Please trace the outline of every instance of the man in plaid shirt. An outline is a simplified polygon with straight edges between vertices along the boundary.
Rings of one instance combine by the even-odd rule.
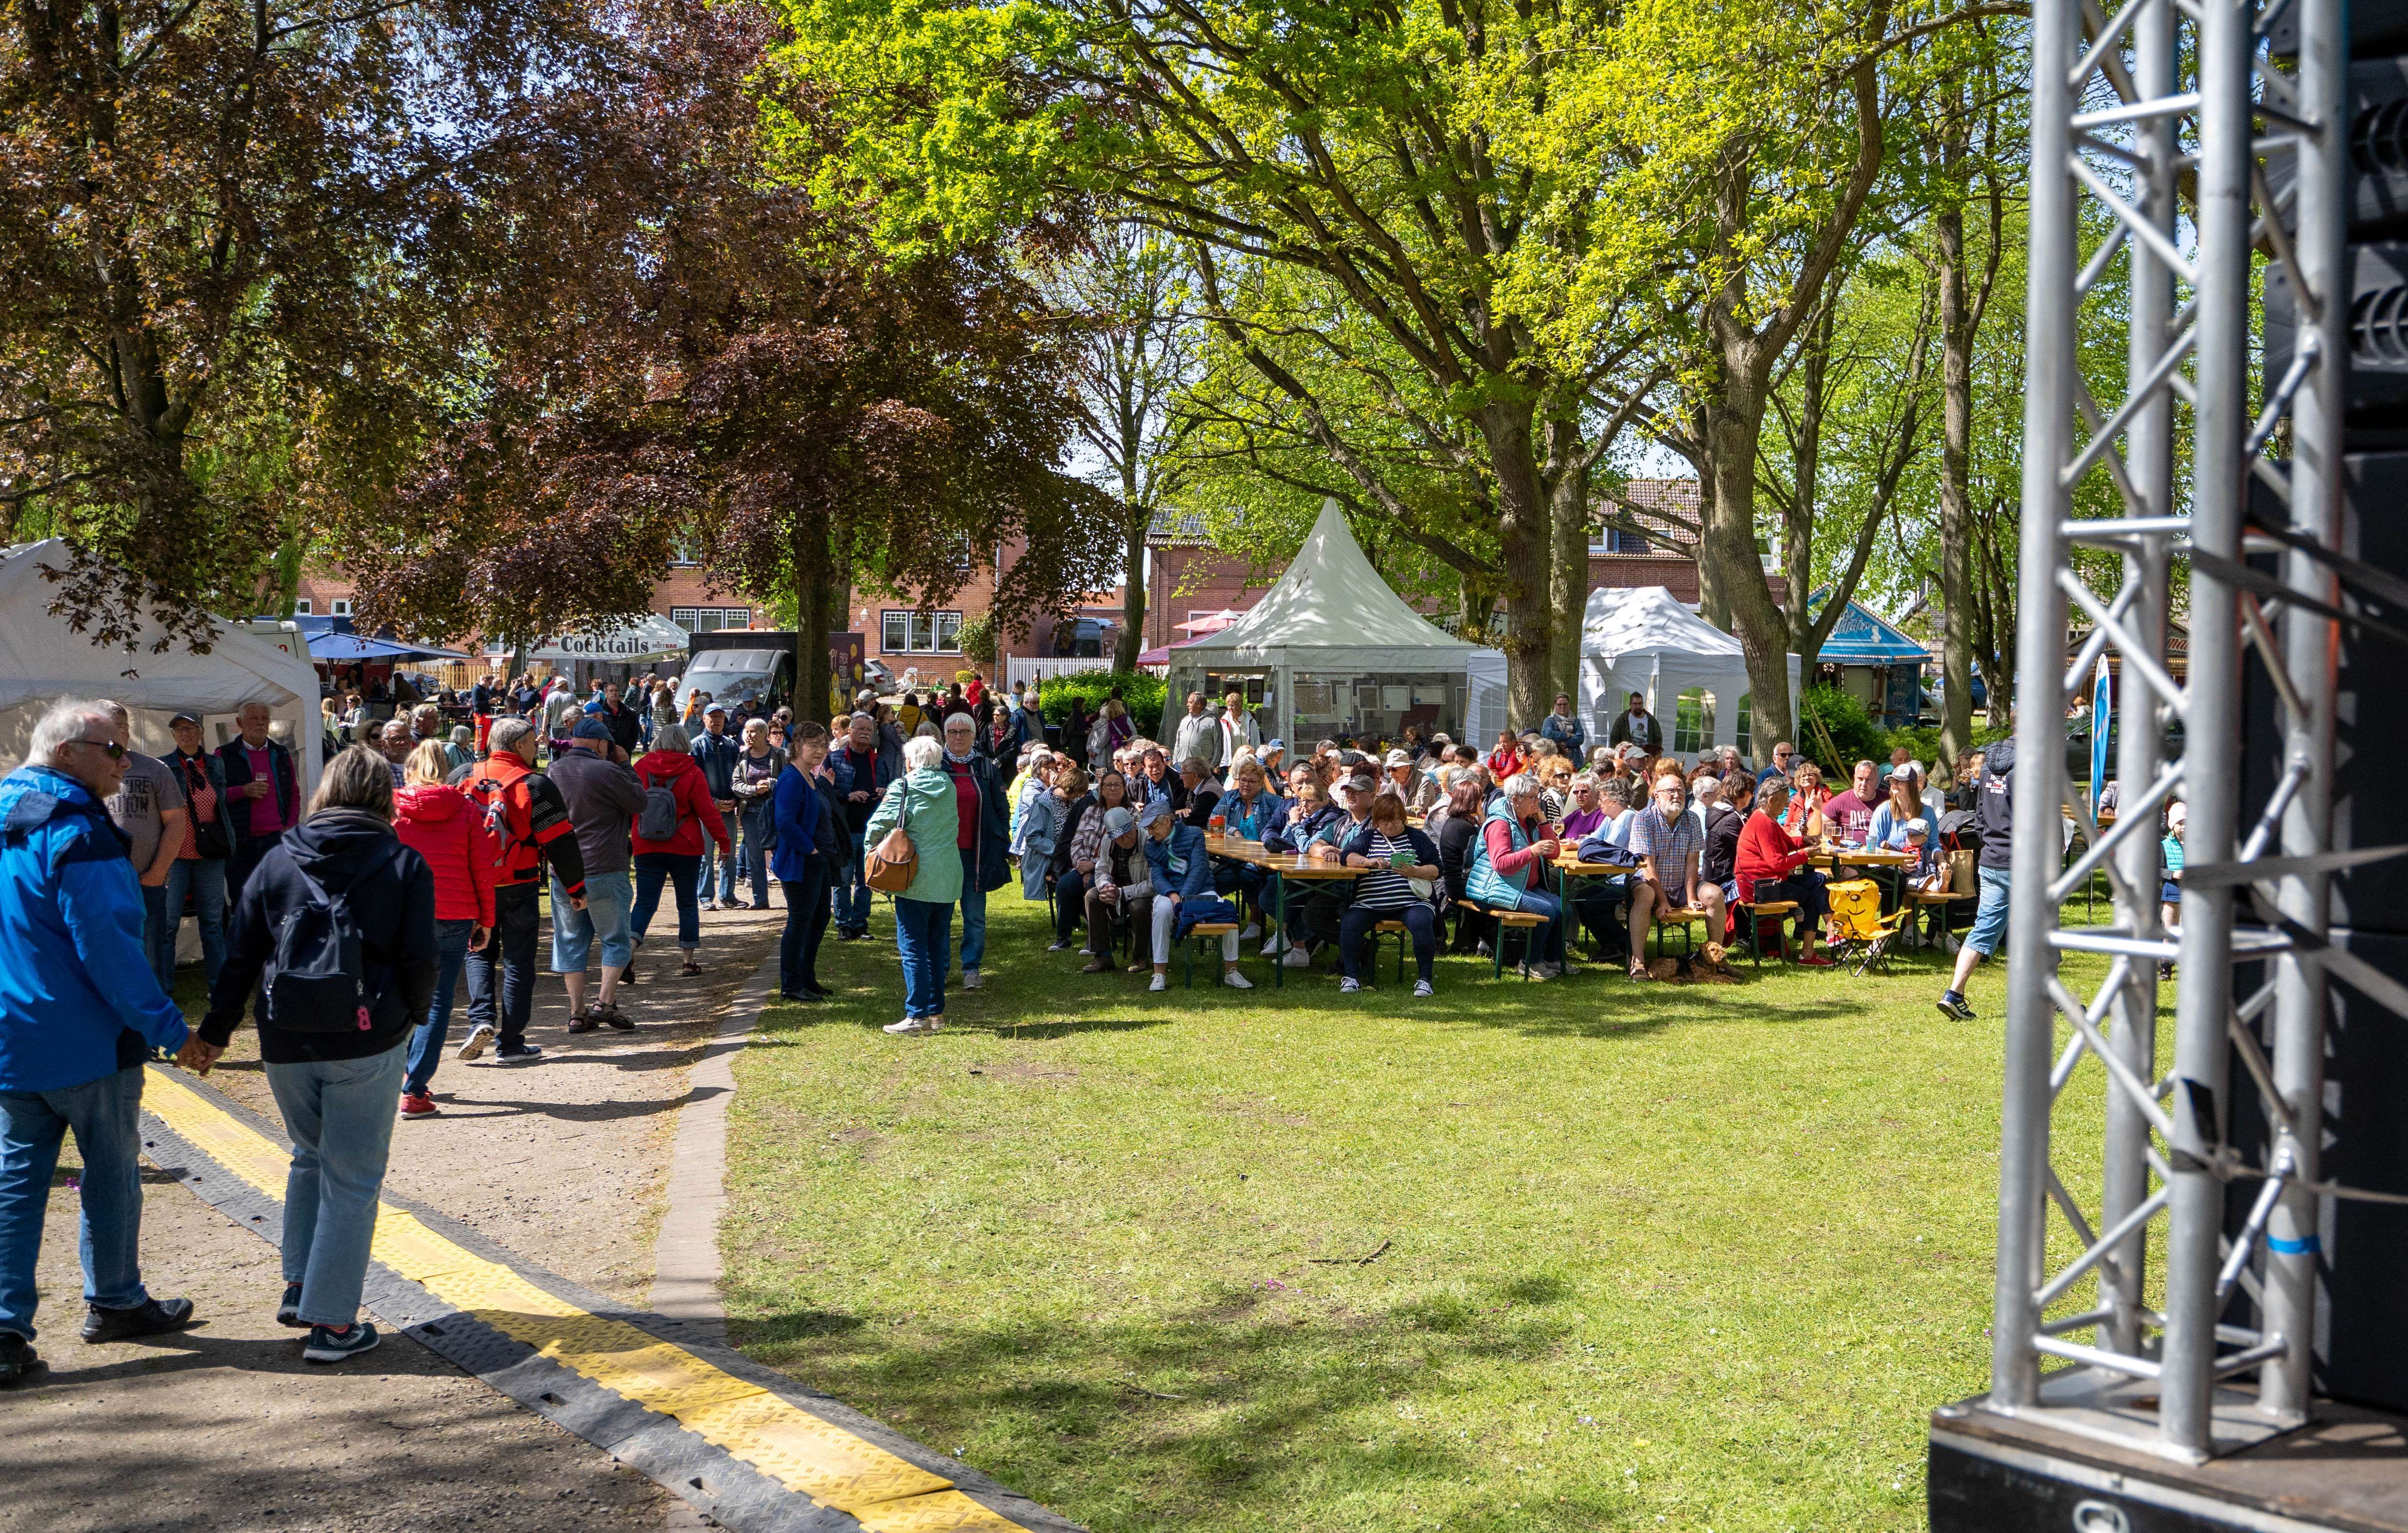
[[[1702,877],[1703,835],[1698,820],[1686,813],[1688,791],[1677,766],[1656,777],[1650,807],[1639,812],[1629,831],[1628,850],[1640,859],[1640,867],[1630,881],[1629,932],[1631,946],[1630,976],[1639,981],[1649,979],[1644,964],[1646,934],[1661,910],[1699,908],[1706,912],[1711,941],[1719,941],[1725,930],[1725,901],[1722,889]]]

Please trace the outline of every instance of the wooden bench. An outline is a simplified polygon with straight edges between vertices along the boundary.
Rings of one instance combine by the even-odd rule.
[[[1690,923],[1706,920],[1708,912],[1702,909],[1684,908],[1667,910],[1659,907],[1652,913],[1651,933],[1669,925],[1675,927],[1683,934],[1685,956],[1695,952],[1695,943],[1690,932]],[[1659,939],[1657,952],[1661,953],[1661,944]],[[1643,953],[1638,956],[1643,959]]]
[[[1760,967],[1762,928],[1760,923],[1768,918],[1775,923],[1775,928],[1782,940],[1782,956],[1785,961],[1787,954],[1787,936],[1781,924],[1799,912],[1799,907],[1796,901],[1778,900],[1755,903],[1741,902],[1737,908],[1740,919],[1740,929],[1749,947],[1755,967]]]
[[[1198,950],[1208,941],[1216,944],[1211,955],[1218,961],[1217,944],[1220,938],[1236,934],[1241,927],[1235,922],[1200,922],[1189,928],[1185,944],[1184,982],[1186,988],[1193,989],[1194,959]]]
[[[1521,970],[1526,982],[1530,978],[1531,948],[1536,928],[1546,924],[1547,917],[1533,911],[1501,910],[1467,900],[1468,908],[1478,910],[1497,923],[1498,930],[1492,944],[1492,978],[1501,978],[1502,956],[1507,934],[1517,930],[1523,932],[1523,952]]]

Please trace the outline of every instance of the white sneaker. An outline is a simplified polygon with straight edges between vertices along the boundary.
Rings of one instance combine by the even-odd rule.
[[[1284,967],[1297,968],[1309,968],[1312,965],[1312,957],[1309,952],[1301,947],[1291,947],[1281,960]]]
[[[1264,940],[1259,951],[1259,955],[1267,958],[1275,956],[1279,953],[1282,944],[1280,934],[1274,933]]]
[[[922,1018],[907,1017],[896,1023],[886,1024],[882,1031],[895,1035],[907,1035],[935,1030]]]
[[[1224,985],[1234,989],[1248,990],[1254,988],[1252,981],[1241,972],[1233,969],[1224,970],[1222,981]]]
[[[1349,977],[1340,979],[1339,986],[1339,993],[1342,995],[1350,995],[1359,993],[1361,986],[1356,979]]]
[[[495,1029],[490,1024],[480,1024],[475,1026],[457,1050],[455,1056],[461,1062],[472,1062],[481,1057],[495,1036]]]
[[[1168,990],[1168,981],[1167,974],[1161,973],[1155,973],[1152,977],[1149,986],[1149,992],[1162,992]]]
[[[1416,980],[1412,993],[1415,997],[1428,997],[1434,996],[1434,988],[1430,981],[1423,980]]]
[[[1260,923],[1253,922],[1248,922],[1239,935],[1240,940],[1251,940],[1261,935]]]
[[[982,987],[982,975],[979,969],[972,968],[964,970],[961,981],[961,987],[966,990],[977,990]]]

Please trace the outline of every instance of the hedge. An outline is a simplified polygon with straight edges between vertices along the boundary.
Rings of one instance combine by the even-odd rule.
[[[1074,701],[1083,700],[1091,716],[1117,686],[1140,736],[1157,738],[1166,699],[1167,678],[1140,671],[1097,671],[1078,672],[1048,679],[1039,683],[1043,714],[1048,724],[1059,725],[1067,723]]]

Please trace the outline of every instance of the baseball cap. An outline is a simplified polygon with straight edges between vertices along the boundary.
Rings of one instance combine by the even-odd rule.
[[[706,716],[714,713],[724,715],[727,711],[726,706],[719,702],[713,701],[706,706],[704,712]]]
[[[1906,828],[1909,837],[1928,837],[1930,832],[1929,823],[1925,819],[1919,817],[1908,822]]]
[[[1283,740],[1275,738],[1265,742],[1261,749],[1263,754],[1267,754],[1276,752],[1284,752],[1287,748]]]
[[[1109,837],[1116,838],[1137,828],[1137,822],[1126,809],[1117,807],[1107,810],[1104,817],[1104,825]]]
[[[571,739],[592,739],[609,742],[613,738],[609,728],[598,717],[588,716],[580,720],[571,732]]]
[[[1149,826],[1157,820],[1170,817],[1174,812],[1166,795],[1158,795],[1149,799],[1140,809],[1137,815],[1137,824],[1142,826]],[[1107,823],[1111,814],[1108,810]]]
[[[188,723],[197,725],[202,723],[200,716],[191,711],[179,711],[171,716],[169,723],[170,726]]]

